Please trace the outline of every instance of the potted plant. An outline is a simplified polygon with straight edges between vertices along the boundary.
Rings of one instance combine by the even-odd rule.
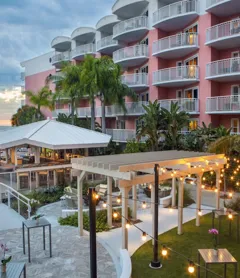
[[[39,224],[39,219],[45,215],[41,214],[38,214],[34,216],[33,215],[32,219],[35,220],[37,225]]]
[[[7,248],[6,244],[1,244],[0,246],[3,253],[3,256],[1,260],[2,265],[1,266],[1,271],[2,273],[6,273],[6,268],[8,262],[9,264],[10,260],[11,262],[12,256],[6,257],[6,253],[9,249]]]
[[[209,231],[209,235],[210,233],[213,237],[214,252],[213,252],[215,256],[218,256],[217,241],[217,237],[219,233],[218,230],[213,228],[214,229],[210,229]]]

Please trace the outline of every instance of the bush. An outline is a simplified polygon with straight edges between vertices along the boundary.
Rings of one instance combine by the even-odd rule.
[[[240,212],[240,197],[239,197],[235,199],[230,202],[227,206],[227,208],[229,208],[235,211]]]

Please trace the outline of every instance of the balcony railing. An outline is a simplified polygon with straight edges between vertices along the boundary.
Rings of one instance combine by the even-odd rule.
[[[240,113],[240,95],[232,95],[228,96],[223,96],[211,97],[207,98],[206,112],[209,113],[221,113],[225,112],[227,113],[236,112]]]
[[[129,103],[125,103],[126,110],[125,114],[124,111],[120,106],[116,105],[107,106],[106,109],[106,115],[107,117],[116,116],[130,115],[140,115],[144,114],[145,110],[144,111],[143,105],[148,105],[148,102],[127,102]]]
[[[91,108],[89,107],[80,107],[82,108],[77,108],[76,110],[77,116],[83,118],[87,117],[91,117]]]
[[[81,45],[76,47],[76,48],[72,50],[72,56],[73,58],[76,57],[88,54],[91,54],[96,52],[95,48],[95,44],[91,43],[89,44]]]
[[[153,55],[160,52],[168,50],[171,50],[175,48],[194,46],[198,46],[198,34],[196,33],[181,33],[179,34],[164,38],[154,42],[153,45]]]
[[[113,60],[114,62],[118,62],[123,60],[145,57],[149,56],[148,55],[148,46],[145,44],[140,44],[134,46],[128,47],[118,50],[113,53]]]
[[[55,109],[55,112],[57,115],[62,114],[66,114],[68,117],[71,113],[71,112],[69,108],[60,108],[58,109],[59,108]]]
[[[65,51],[67,52],[62,52],[57,54],[52,57],[52,64],[53,64],[65,61],[69,61],[71,58],[71,52],[69,51]]]
[[[178,103],[179,106],[181,111],[185,111],[188,113],[199,113],[199,99],[191,98],[181,98],[177,99],[169,99],[161,100],[159,101],[160,107],[160,108],[164,108],[168,110],[170,110],[171,105],[172,101],[174,103]]]
[[[183,81],[195,79],[199,79],[199,67],[194,65],[190,65],[192,66],[185,66],[170,68],[164,69],[154,72],[153,73],[153,84],[178,81]]]
[[[146,73],[138,73],[134,74],[122,75],[121,79],[123,84],[125,84],[130,87],[141,86],[148,86],[148,74]]]
[[[133,18],[123,21],[122,21],[114,26],[113,29],[113,37],[115,37],[124,33],[129,32],[140,29],[144,28],[148,28],[148,17],[146,16],[140,16],[138,17]]]
[[[209,78],[216,76],[225,76],[229,75],[240,74],[240,58],[233,58],[229,59],[221,60],[213,62],[207,64],[207,68],[206,77]]]
[[[61,81],[63,78],[64,77],[63,72],[56,72],[56,73],[52,75],[52,82],[55,83]]]
[[[220,4],[226,1],[227,0],[207,0],[207,8],[211,8],[209,7],[213,6],[217,4]]]
[[[126,142],[130,140],[136,139],[136,130],[132,129],[107,129],[106,132],[108,135],[112,136],[112,140],[114,141],[121,142]]]
[[[108,36],[108,37],[103,38],[97,42],[97,51],[103,48],[105,48],[111,46],[116,46],[120,43],[118,41],[113,39],[112,36]]]
[[[215,40],[224,39],[229,37],[230,38],[237,35],[240,35],[240,19],[236,19],[216,25],[207,29],[206,40],[207,43]]]
[[[165,6],[154,12],[153,17],[153,23],[154,25],[157,24],[157,23],[172,17],[176,17],[181,15],[190,13],[194,12],[198,13],[199,11],[199,4],[198,0],[185,0],[187,1],[182,1],[178,2]]]

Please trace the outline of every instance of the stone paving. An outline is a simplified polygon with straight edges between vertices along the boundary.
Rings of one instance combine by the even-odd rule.
[[[3,231],[0,231],[0,243],[6,243],[9,250],[8,254],[13,256],[12,261],[27,262],[27,277],[42,278],[86,278],[90,277],[89,241],[89,237],[79,237],[77,234],[78,230],[74,227],[62,226],[52,228],[52,243],[53,257],[49,258],[48,232],[48,228],[46,228],[46,251],[43,250],[42,229],[31,229],[31,259],[32,261],[29,265],[27,254],[23,256],[22,229],[15,229]],[[98,278],[113,278],[117,277],[113,262],[110,256],[104,247],[98,243],[97,246],[97,254]]]

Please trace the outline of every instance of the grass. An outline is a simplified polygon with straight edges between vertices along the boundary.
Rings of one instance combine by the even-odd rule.
[[[183,254],[197,263],[197,249],[211,249],[213,246],[213,241],[211,235],[208,234],[208,231],[211,227],[212,214],[208,214],[201,218],[201,226],[196,228],[194,220],[184,224],[184,234],[178,237],[176,228],[169,231],[159,236],[159,239],[162,243]],[[149,241],[139,248],[132,257],[133,273],[131,278],[147,278],[145,277],[157,278],[161,277],[168,278],[180,278],[197,277],[196,273],[191,275],[187,271],[188,264],[187,260],[169,251],[167,258],[161,258],[163,266],[161,270],[153,270],[149,268],[149,264],[152,259],[153,250],[151,241]],[[240,244],[237,244],[236,237],[236,220],[235,218],[231,237],[228,236],[228,220],[222,220],[221,239],[220,244],[217,248],[226,248],[234,256],[237,261],[240,261]],[[210,269],[223,277],[223,265],[211,265]],[[227,269],[227,277],[234,277],[234,266],[229,265]],[[216,278],[216,275],[209,273],[207,278]],[[203,268],[201,271],[201,277],[205,277]],[[201,263],[203,266],[203,262],[201,258]],[[218,225],[218,221],[214,222]],[[159,253],[160,255],[160,248]]]

